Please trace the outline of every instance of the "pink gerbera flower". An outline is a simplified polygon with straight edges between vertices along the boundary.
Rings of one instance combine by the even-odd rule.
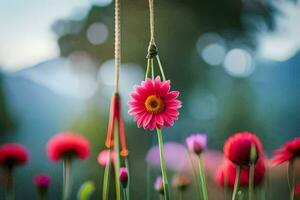
[[[142,81],[141,85],[135,87],[135,92],[131,93],[132,100],[128,102],[130,109],[128,112],[130,115],[134,116],[134,120],[136,121],[139,128],[142,127],[145,129],[155,130],[153,129],[157,128],[161,130],[162,126],[169,127],[173,125],[175,120],[177,120],[179,114],[178,110],[181,106],[181,102],[176,98],[180,95],[178,91],[170,91],[170,80],[162,81],[158,75],[155,80],[147,79],[146,81]]]
[[[12,144],[5,144],[0,147],[0,165],[5,167],[9,167],[10,168],[19,165],[25,165],[27,162],[29,158],[28,153],[26,149],[23,145],[11,143]]]
[[[88,140],[84,137],[80,135],[70,132],[64,132],[59,134],[58,134],[51,138],[48,143],[47,146],[47,152],[49,160],[53,162],[55,162],[67,156],[77,157],[84,160],[88,158],[90,153],[90,146]]]

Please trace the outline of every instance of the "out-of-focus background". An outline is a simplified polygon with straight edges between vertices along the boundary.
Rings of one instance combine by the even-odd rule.
[[[183,105],[179,119],[172,128],[164,130],[164,140],[184,143],[185,137],[194,132],[204,132],[208,134],[208,145],[210,149],[222,150],[224,140],[233,133],[246,130],[254,132],[261,138],[268,156],[285,141],[300,135],[300,52],[300,5],[297,1],[245,0],[163,0],[155,2],[156,22],[156,40],[167,78],[172,80],[172,88],[180,91]],[[43,0],[1,0],[0,5],[0,143],[12,142],[22,143],[29,149],[31,159],[27,166],[17,170],[16,199],[35,199],[35,189],[31,183],[35,173],[48,173],[53,176],[53,184],[50,190],[50,199],[60,199],[62,171],[61,163],[53,164],[47,160],[45,148],[48,139],[56,133],[66,130],[76,131],[90,139],[92,146],[92,156],[88,161],[76,162],[73,173],[74,179],[73,197],[75,200],[76,191],[85,180],[93,180],[97,185],[95,199],[100,197],[103,171],[96,162],[97,153],[103,149],[107,126],[110,97],[113,91],[113,81],[114,67],[113,54],[114,24],[112,0],[65,0],[61,1]],[[144,78],[147,48],[149,39],[149,22],[148,1],[134,0],[122,0],[122,51],[121,92],[130,158],[131,174],[131,199],[144,199],[146,192],[146,154],[150,147],[156,144],[156,135],[137,128],[131,117],[127,116],[129,94],[134,84],[138,84]],[[278,170],[273,181],[272,199],[285,199],[289,190],[282,170]],[[187,191],[187,198],[192,199],[193,189]],[[0,199],[3,199],[3,189],[0,189]],[[159,173],[152,169],[153,178]],[[152,199],[157,199],[158,195],[152,194]]]

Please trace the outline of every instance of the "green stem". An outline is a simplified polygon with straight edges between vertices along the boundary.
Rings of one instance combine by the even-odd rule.
[[[161,171],[163,180],[164,190],[164,198],[165,200],[169,200],[169,195],[168,182],[166,170],[164,156],[164,151],[163,142],[162,133],[161,129],[159,129],[157,128],[158,141],[159,145],[160,159]]]
[[[183,190],[181,189],[179,189],[179,200],[183,200]]]
[[[225,172],[224,177],[224,199],[227,200],[227,197],[229,193],[228,178],[227,174]]]
[[[116,195],[116,199],[119,200],[121,199],[120,182],[119,176],[120,162],[120,155],[119,138],[119,134],[118,127],[116,124],[114,130],[114,139],[115,145],[114,143],[115,159],[115,183]]]
[[[13,173],[13,169],[12,167],[8,167],[6,170],[7,182],[5,189],[5,196],[6,200],[14,200],[14,186]]]
[[[149,76],[151,63],[151,59],[147,59],[147,65],[146,70],[145,79],[146,81]]]
[[[159,67],[163,80],[164,81],[166,81],[166,79],[162,65],[160,60],[159,55],[156,55],[156,57]]]
[[[295,183],[295,170],[294,161],[293,159],[289,161],[288,168],[288,181],[290,189],[290,200],[293,200],[294,199]]]
[[[125,157],[125,165],[127,169],[128,173],[128,178],[126,190],[126,194],[127,200],[131,199],[130,198],[130,171],[129,166],[128,157],[129,156]]]
[[[155,77],[154,70],[154,63],[152,58],[151,60],[151,76],[153,81]]]
[[[250,166],[249,181],[248,191],[249,189],[248,193],[249,191],[249,200],[253,200],[254,188],[254,174],[255,164],[251,163]]]
[[[196,188],[200,187],[199,188],[198,190],[197,188],[197,190],[199,194],[200,197],[201,195],[201,186],[199,184],[200,181],[198,176],[196,174],[197,169],[194,165],[193,160],[191,156],[187,150],[186,152],[189,158],[191,164],[192,170],[193,180],[197,181],[196,182]]]
[[[239,188],[240,173],[240,166],[236,166],[236,175],[235,180],[233,193],[232,198],[232,200],[236,200],[237,193]]]
[[[128,200],[127,197],[128,196],[126,190],[126,188],[122,188],[123,198],[123,200]]]
[[[63,160],[63,200],[67,200],[70,199],[71,188],[72,186],[71,178],[71,174],[72,158],[68,156],[66,156]]]
[[[201,185],[201,189],[203,197],[203,200],[208,200],[207,188],[206,183],[206,179],[205,174],[204,165],[202,157],[202,156],[200,153],[199,160],[199,174]]]
[[[111,149],[109,149],[108,163],[107,164],[105,167],[104,176],[103,182],[103,186],[102,199],[104,200],[108,200],[108,194],[110,182],[110,176],[111,160]]]

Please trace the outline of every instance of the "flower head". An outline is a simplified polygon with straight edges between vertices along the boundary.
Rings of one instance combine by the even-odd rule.
[[[113,163],[115,159],[115,152],[113,151],[108,150],[105,150],[101,151],[98,155],[97,160],[100,166],[104,168],[106,167],[109,162],[109,156],[112,156],[110,157],[110,161],[113,165]],[[112,155],[109,155],[110,154]]]
[[[80,135],[70,132],[63,132],[52,137],[48,142],[47,147],[47,151],[48,157],[52,162],[56,162],[61,159],[62,159],[67,156],[78,157],[78,158],[83,160],[88,158],[90,153],[90,146],[88,140],[84,137]]]
[[[219,168],[217,173],[216,176],[216,181],[220,186],[224,186],[226,181],[226,183],[232,190],[234,188],[234,184],[236,175],[236,166],[232,163],[227,161]],[[254,185],[256,186],[262,183],[264,179],[266,171],[266,164],[263,158],[259,159],[255,165],[254,172]],[[240,186],[243,187],[248,187],[249,183],[250,166],[247,167],[242,167],[240,171]]]
[[[161,194],[165,194],[164,193],[163,178],[160,176],[158,176],[155,181],[154,184],[154,189]]]
[[[190,151],[195,153],[198,154],[202,153],[202,151],[206,148],[207,140],[207,135],[205,134],[192,134],[186,139],[186,143],[188,148]]]
[[[0,165],[5,167],[9,167],[9,168],[20,165],[25,165],[28,161],[29,158],[28,153],[26,149],[23,145],[11,143],[12,144],[5,144],[0,147]]]
[[[51,177],[49,175],[43,174],[38,174],[40,175],[36,175],[33,180],[34,184],[38,187],[41,187],[46,188],[50,186],[51,182]]]
[[[181,102],[176,98],[180,95],[178,91],[170,91],[170,81],[161,81],[159,75],[154,80],[148,79],[142,82],[141,85],[135,87],[135,92],[131,93],[132,100],[128,102],[130,109],[128,112],[130,115],[134,116],[134,120],[136,121],[139,128],[142,127],[145,129],[155,130],[153,129],[157,128],[161,129],[163,126],[168,127],[172,126],[174,124],[174,120],[177,120],[179,114],[178,110],[181,106]]]
[[[237,133],[227,139],[224,144],[224,149],[223,149],[225,157],[226,157],[232,162],[236,164],[236,165],[245,166],[249,165],[251,161],[251,157],[250,153],[253,146],[254,145],[256,152],[256,158],[255,163],[257,159],[259,159],[260,154],[262,154],[263,150],[262,145],[260,141],[256,135],[248,132],[240,132],[242,133]]]
[[[288,161],[295,158],[296,157],[300,157],[300,137],[298,137],[293,140],[286,143],[279,149],[274,152],[275,154],[274,158],[272,159],[272,163],[275,164],[280,164],[284,162]]]
[[[127,187],[128,179],[128,171],[126,167],[121,167],[119,171],[119,175],[120,181],[123,187],[125,188]]]
[[[175,188],[179,188],[177,189],[183,190],[187,188],[192,183],[191,178],[185,175],[181,174],[182,175],[175,175],[172,180],[172,186]]]

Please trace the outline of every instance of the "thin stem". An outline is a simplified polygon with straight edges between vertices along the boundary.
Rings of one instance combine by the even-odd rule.
[[[6,170],[7,182],[5,189],[5,196],[6,200],[13,200],[14,198],[14,186],[13,173],[13,169],[12,167],[8,167]]]
[[[255,164],[253,163],[251,163],[250,166],[249,181],[248,191],[249,189],[248,193],[249,192],[248,196],[249,194],[249,200],[253,200],[254,188],[254,174]]]
[[[65,157],[63,160],[63,200],[67,200],[70,199],[70,196],[72,184],[71,175],[72,159],[71,157]]]
[[[123,200],[128,200],[127,197],[127,195],[126,188],[122,188],[123,198]]]
[[[115,85],[114,83],[115,89],[115,93],[118,93],[119,89],[119,80],[120,74],[121,56],[121,25],[120,20],[121,4],[120,0],[115,0]]]
[[[161,171],[163,180],[164,188],[164,198],[165,200],[169,200],[169,195],[168,182],[166,170],[164,156],[164,151],[163,142],[162,133],[161,129],[157,129],[157,133],[159,146],[160,158]]]
[[[208,200],[207,188],[206,183],[205,173],[204,169],[204,165],[202,157],[202,155],[200,155],[199,158],[199,175],[201,184],[201,188],[203,197],[203,200]]]
[[[153,81],[155,77],[154,71],[154,68],[153,57],[151,60],[151,75]]]
[[[181,189],[179,189],[179,200],[183,200],[183,190]]]
[[[200,181],[198,176],[196,174],[197,169],[194,165],[192,158],[188,151],[186,151],[187,154],[189,158],[191,164],[192,170],[193,179],[196,181],[196,188],[200,187],[199,188],[198,190],[197,188],[197,190],[199,194],[200,197],[201,193],[201,186],[199,184]]]
[[[131,199],[130,198],[130,171],[129,167],[128,156],[126,156],[125,159],[125,165],[127,169],[128,173],[128,178],[126,190],[126,194],[127,200]]]
[[[232,200],[236,200],[237,195],[239,187],[240,173],[240,166],[236,166],[236,174],[233,193],[232,198]]]
[[[151,58],[147,59],[147,65],[146,69],[145,80],[147,80],[149,76],[151,64],[151,59],[149,59]]]
[[[108,194],[110,182],[110,176],[111,160],[111,149],[109,149],[109,153],[108,160],[109,161],[105,167],[104,176],[103,182],[102,199],[104,200],[108,200]]]
[[[162,65],[160,60],[159,55],[156,55],[156,57],[159,67],[163,80],[164,81],[166,81],[166,79]]]
[[[120,182],[119,176],[120,162],[120,155],[119,138],[119,134],[118,127],[115,123],[114,135],[114,139],[115,145],[114,143],[115,159],[115,183],[116,195],[116,199],[119,200],[121,199]]]
[[[290,191],[290,200],[293,200],[294,199],[295,183],[295,170],[294,161],[293,159],[289,161],[288,168],[288,180]]]

